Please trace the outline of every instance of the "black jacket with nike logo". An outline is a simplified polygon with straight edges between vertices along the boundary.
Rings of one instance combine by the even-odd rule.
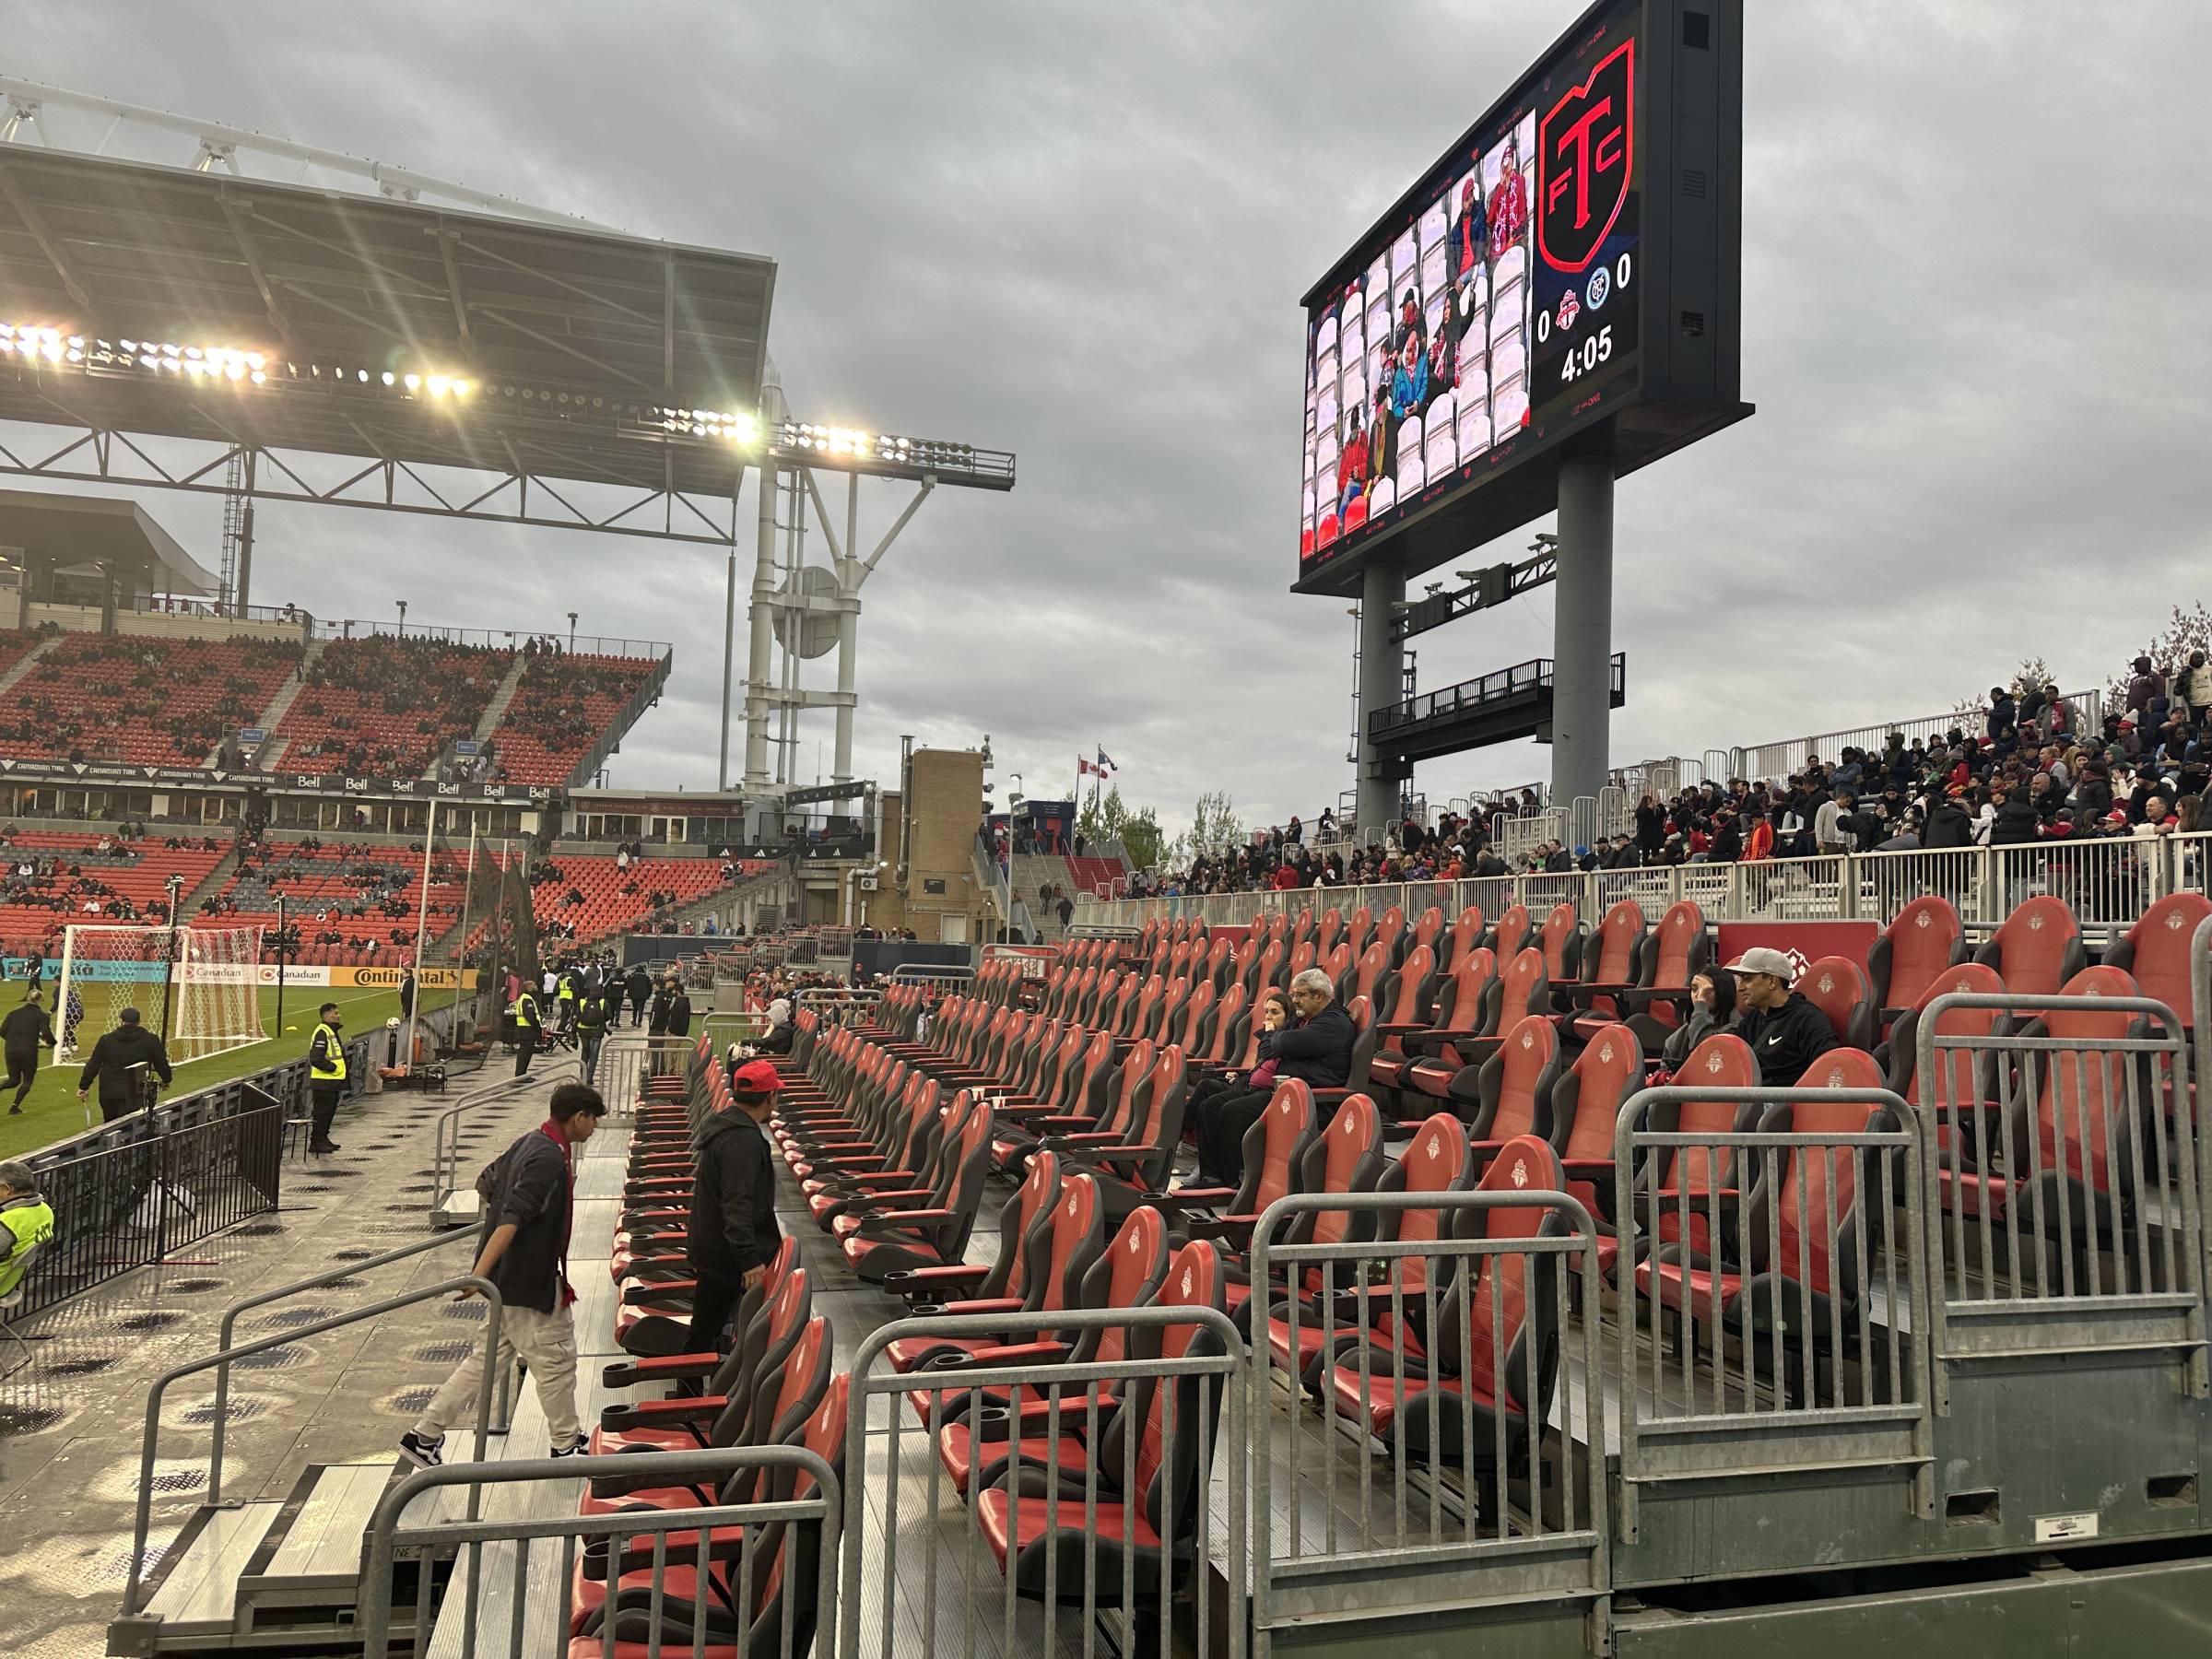
[[[1793,1087],[1818,1057],[1840,1045],[1826,1014],[1801,994],[1793,992],[1782,1006],[1769,1011],[1746,1010],[1737,1028],[1737,1034],[1750,1046],[1759,1064],[1762,1083],[1767,1086]]]

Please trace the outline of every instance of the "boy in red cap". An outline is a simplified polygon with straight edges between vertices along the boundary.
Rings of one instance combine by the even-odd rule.
[[[782,1081],[771,1062],[755,1060],[737,1066],[731,1075],[731,1105],[706,1119],[693,1139],[696,1176],[688,1231],[687,1256],[696,1280],[689,1350],[723,1352],[723,1330],[744,1290],[756,1283],[782,1240],[775,1213],[773,1158],[763,1130]]]

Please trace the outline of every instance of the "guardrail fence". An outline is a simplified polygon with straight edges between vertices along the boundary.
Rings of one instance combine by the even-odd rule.
[[[1517,901],[1539,915],[1564,901],[1593,927],[1614,899],[1633,896],[1653,912],[1684,898],[1699,903],[1710,916],[1744,920],[1867,920],[1885,924],[1914,899],[1932,894],[1950,900],[1969,925],[1994,926],[2029,895],[2046,893],[2066,900],[2086,926],[2126,925],[2160,897],[2185,888],[2203,890],[2212,868],[2212,833],[2049,840],[2023,845],[1822,855],[1813,857],[1528,874],[1509,877],[1135,899],[1087,905],[1084,920],[1095,925],[1132,927],[1194,917],[1214,925],[1245,925],[1263,913],[1366,906],[1377,914],[1396,904],[1411,918],[1433,902],[1450,913],[1476,902],[1492,916]],[[1566,840],[1566,817],[1501,819],[1517,850],[1500,849],[1509,859],[1546,840]]]

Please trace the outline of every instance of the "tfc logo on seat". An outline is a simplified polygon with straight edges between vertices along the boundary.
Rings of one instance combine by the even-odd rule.
[[[1538,247],[1547,266],[1570,274],[1584,269],[1596,258],[1626,204],[1632,171],[1634,41],[1625,41],[1595,65],[1585,83],[1568,91],[1543,118],[1538,134]]]

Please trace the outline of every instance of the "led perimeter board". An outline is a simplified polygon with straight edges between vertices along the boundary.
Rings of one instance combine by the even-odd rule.
[[[1752,413],[1739,398],[1742,0],[1599,0],[1308,293],[1299,574],[1294,592],[1356,593],[1361,570],[1381,559],[1418,575],[1553,510],[1559,459],[1586,448],[1610,452],[1623,475]]]

